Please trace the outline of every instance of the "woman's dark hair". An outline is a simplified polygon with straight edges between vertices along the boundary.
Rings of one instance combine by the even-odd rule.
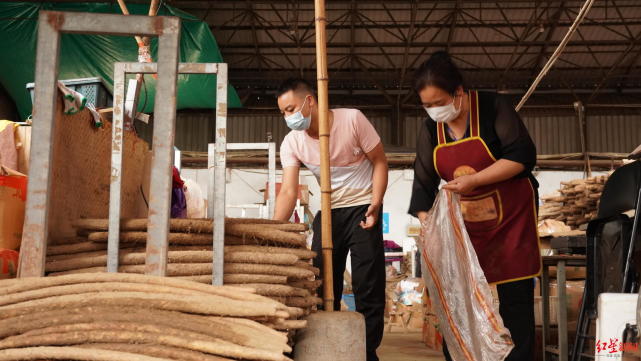
[[[459,86],[463,86],[463,78],[457,66],[455,65],[450,56],[446,51],[439,51],[432,54],[430,58],[423,63],[416,71],[414,75],[414,88],[417,93],[427,86],[435,86],[442,89],[450,94],[454,94]]]

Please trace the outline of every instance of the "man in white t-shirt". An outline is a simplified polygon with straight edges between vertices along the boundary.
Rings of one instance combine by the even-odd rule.
[[[388,164],[380,138],[367,118],[358,109],[332,109],[329,113],[330,139],[330,157],[332,193],[332,224],[335,309],[339,311],[343,285],[343,278],[348,252],[351,252],[352,279],[357,311],[364,315],[366,322],[367,344],[367,361],[378,361],[376,350],[380,344],[384,329],[385,279],[383,237],[381,222],[382,204],[388,181]],[[291,216],[297,200],[300,166],[304,165],[320,180],[320,161],[318,104],[310,84],[301,79],[289,79],[282,84],[278,92],[278,105],[288,125],[292,130],[281,143],[280,154],[283,171],[282,187],[276,201],[275,219],[288,220]],[[314,233],[312,249],[318,253],[314,263],[315,267],[322,268],[321,249],[320,211],[315,218],[313,227]]]

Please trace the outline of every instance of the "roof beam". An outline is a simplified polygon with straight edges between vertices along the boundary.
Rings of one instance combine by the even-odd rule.
[[[402,37],[406,39],[405,36],[406,36],[402,31],[400,25],[399,27],[400,24],[393,15],[385,3],[381,3],[382,6],[386,12],[388,16],[392,22],[394,26]]]
[[[428,48],[436,38],[437,38],[444,28],[439,28],[433,35],[430,41],[430,42],[423,46],[421,52],[417,55],[409,66],[409,68],[413,68],[417,61],[424,55]],[[401,102],[402,104],[406,102],[411,97],[413,93],[411,89],[409,89]],[[412,46],[417,46],[417,44],[413,42]]]
[[[501,30],[501,28],[505,28],[511,31],[510,28],[522,28],[527,27],[532,23],[528,22],[522,21],[504,22],[499,23],[485,22],[481,23],[471,22],[467,24],[458,24],[457,27],[466,28],[476,28],[491,29],[512,40],[517,41],[511,35]],[[372,23],[370,18],[370,22],[364,25],[355,25],[356,29],[363,29],[367,28],[372,29],[400,30],[410,28],[410,22],[384,23]],[[613,31],[609,26],[618,26],[622,25],[621,21],[613,20],[606,20],[600,21],[591,20],[591,24],[586,18],[586,24],[582,24],[582,28],[597,28],[601,27]],[[424,21],[415,23],[414,28],[418,30],[426,30],[443,27],[447,28],[451,27],[450,23],[444,23],[437,21]],[[224,25],[210,25],[211,30],[222,31],[245,30],[252,30],[248,25],[234,25],[226,24]],[[272,25],[266,24],[257,24],[257,29],[262,30],[289,30],[289,26],[276,24]],[[328,24],[327,30],[346,30],[351,27],[348,25]],[[572,25],[572,22],[563,20],[558,22],[558,27],[568,27]],[[313,30],[314,25],[298,25],[298,29]],[[637,20],[633,20],[626,23],[630,26],[633,25],[641,25],[641,21]],[[553,25],[551,21],[542,23],[543,26],[548,27]],[[614,32],[615,34],[625,37],[621,32]],[[401,39],[400,35],[394,34],[395,37]],[[474,16],[469,19],[475,20]],[[469,17],[469,12],[465,12]]]
[[[625,77],[628,78],[629,78],[633,71],[640,67],[634,66],[639,63],[639,59],[641,58],[641,47],[639,50],[631,59],[630,65],[627,68]]]
[[[470,31],[472,35],[477,42],[481,48],[484,54],[488,59],[492,65],[493,67],[498,68],[497,64],[495,62],[491,56],[482,42],[474,31]],[[468,23],[467,22],[462,12],[461,17],[461,21],[462,19],[464,23]]]
[[[494,23],[489,23],[485,21],[474,16],[464,9],[460,9],[460,13],[466,16],[476,22],[467,22],[464,24],[459,24],[458,27],[463,27],[470,28],[479,27],[491,29],[496,32],[509,39],[513,41],[517,40],[516,32],[514,30],[514,25],[507,18],[504,24]],[[515,35],[511,35],[499,29],[502,27],[506,27]],[[497,8],[499,8],[502,15],[504,15],[503,9],[497,4]],[[520,26],[527,26],[527,24],[523,24],[525,25]]]
[[[378,47],[380,51],[384,56],[392,68],[394,68],[397,66],[387,53],[384,47],[380,46]],[[379,43],[378,39],[377,38],[371,31],[371,30],[366,28],[366,31],[370,37],[373,42],[378,45]],[[359,15],[358,17],[359,21],[363,22],[363,21]]]
[[[633,38],[633,34],[631,29],[630,29],[629,25],[625,20],[623,15],[619,7],[615,1],[612,1],[612,5],[613,5],[618,16],[625,28],[628,35],[630,39]],[[606,6],[607,4],[607,0],[606,0]]]
[[[224,52],[226,56],[232,56],[247,55],[254,52],[252,49],[228,49]],[[584,55],[590,55],[590,51],[586,48],[566,49],[563,54]],[[616,49],[599,50],[593,49],[593,54],[620,54],[626,47],[620,47]],[[486,54],[480,50],[474,50],[472,51],[456,51],[457,56],[482,56]],[[357,55],[372,57],[381,56],[380,50],[372,49],[359,51]],[[393,56],[398,56],[402,57],[405,53],[404,47],[397,47],[387,51],[388,55]],[[504,48],[502,50],[493,50],[492,55],[499,56],[507,56],[513,54],[510,48]],[[281,54],[279,48],[260,51],[263,56],[277,55]],[[347,54],[344,51],[329,49],[328,56],[343,56]],[[422,54],[417,50],[412,51],[413,47],[410,42],[408,56],[416,56]],[[307,48],[303,54],[309,56],[315,55],[314,50]],[[525,52],[525,55],[538,55],[538,50]]]
[[[601,62],[599,60],[596,55],[591,46],[587,45],[586,47],[590,56],[594,61],[601,69],[601,75],[604,76],[605,74],[605,68]],[[577,34],[581,40],[585,40],[585,38],[582,33],[581,28],[577,28],[576,31]],[[566,9],[565,13],[569,15],[569,14]]]
[[[181,0],[169,0],[170,5],[183,8],[205,8],[207,1]],[[407,0],[359,0],[359,4],[374,5],[380,5],[381,3],[405,5],[407,4]],[[285,4],[290,3],[290,0],[252,0],[256,4],[263,4],[268,5],[272,3],[277,4]],[[507,3],[523,5],[525,3],[531,3],[531,1],[526,2],[523,0],[502,0],[503,3]],[[345,4],[345,0],[326,0],[327,5],[328,4],[340,6]],[[459,2],[461,0],[441,0],[438,2],[446,4]],[[545,0],[545,2],[554,4],[557,3],[564,2],[564,0]],[[148,3],[148,0],[128,0],[128,2],[137,3],[135,2]],[[229,4],[235,1],[216,1],[217,3],[224,4]],[[54,0],[57,2],[76,2],[76,0]],[[84,0],[88,2],[104,2],[104,0]],[[532,7],[520,6],[519,8],[530,8]],[[38,0],[31,0],[31,2],[41,2]],[[311,2],[309,8],[313,10]],[[469,2],[477,4],[479,2]],[[635,7],[631,5],[630,7]]]
[[[517,43],[513,53],[516,54],[517,49],[521,46],[525,46],[525,50],[519,54],[519,56],[512,62],[513,56],[510,57],[509,65],[505,70],[503,74],[502,79],[508,74],[510,70],[516,66],[525,55],[530,54],[528,50],[537,45],[527,44],[524,43],[524,39],[528,38],[534,30],[536,23],[540,23],[540,19],[542,18],[543,14],[548,12],[550,8],[549,4],[535,19],[530,21],[530,26],[523,32],[522,37]],[[537,41],[542,36],[542,32],[538,32],[532,41]],[[566,48],[565,52],[571,51]]]
[[[488,66],[461,67],[461,71],[465,73],[476,73],[481,72],[486,73],[490,72],[493,74],[502,74],[502,69]],[[584,71],[592,73],[597,72],[601,68],[594,66],[588,66],[590,67],[576,65],[571,67],[563,67],[562,69],[569,72],[574,71]],[[515,69],[514,72],[515,76],[523,77],[524,79],[529,78],[529,68],[524,68],[520,69]],[[378,72],[388,74],[395,69],[383,68],[376,66],[378,67],[370,67],[370,72]],[[371,62],[361,55],[361,60],[369,64],[375,65]],[[590,76],[586,76],[585,78],[595,79],[599,79],[599,75],[594,75]],[[389,79],[396,82],[398,80],[393,76],[388,76]],[[339,59],[330,62],[334,64],[339,63]],[[634,69],[640,69],[641,65],[635,65]],[[291,71],[291,69],[286,69],[284,68],[280,70],[284,70]],[[462,60],[463,63],[467,64],[469,62]],[[457,60],[459,56],[453,55]],[[253,69],[251,68],[245,68],[249,71]],[[349,69],[350,70],[356,70],[359,68]],[[244,69],[244,68],[240,68],[237,70]],[[332,71],[337,70],[332,68]]]
[[[256,15],[253,10],[251,1],[247,0],[246,3],[246,10],[249,14],[249,20],[252,32],[252,39],[254,43],[255,58],[257,59],[259,70],[262,66],[263,61],[258,44],[258,39],[257,32],[254,25],[256,21]],[[266,62],[264,63],[271,68],[271,66]]]
[[[300,2],[296,2],[294,13],[295,20],[294,23],[294,33],[297,52],[297,56],[299,72],[299,75],[302,79],[304,76],[304,71],[302,55],[301,38],[298,25],[299,21],[300,7]],[[281,51],[284,50],[280,47]]]
[[[405,48],[403,52],[402,65],[401,63],[399,86],[403,85],[408,66],[410,47],[413,40],[414,32],[414,27],[416,19],[418,6],[416,0],[411,0],[410,26],[405,37]]]
[[[249,13],[246,11],[242,11],[242,16],[238,22],[239,25],[243,23],[246,19]],[[238,29],[234,29],[227,39],[225,43],[229,44],[235,35],[237,33]],[[248,46],[246,47],[250,47],[252,46]]]
[[[612,75],[615,70],[620,66],[630,53],[641,41],[641,30],[636,36],[629,44],[625,51],[620,55],[611,67],[607,72],[601,79],[586,103],[590,103],[598,93],[603,86],[609,79]]]
[[[365,74],[368,74],[367,79],[369,79],[376,87],[378,89],[382,92],[381,93],[389,103],[390,105],[394,105],[396,103],[394,99],[390,96],[385,87],[379,83],[375,77],[371,76],[369,70],[365,64],[363,64],[363,63],[359,57],[355,57],[356,62],[357,62]]]
[[[355,28],[357,17],[358,17],[357,10],[356,0],[351,0],[350,15],[349,14],[350,20],[350,53],[349,53],[351,68],[355,68],[355,49],[356,37]],[[354,75],[353,78],[355,80]]]
[[[454,38],[456,27],[457,19],[459,15],[459,7],[460,3],[458,0],[453,7],[451,21],[447,40],[446,51],[449,53],[451,50],[451,45]]]
[[[587,16],[586,16],[581,24],[581,28],[585,28],[589,26],[595,26],[606,29],[615,34],[627,40],[631,40],[633,38],[617,30],[612,28],[611,26],[618,26],[622,25],[620,21],[614,23],[605,21],[603,21],[608,19],[593,19]],[[578,10],[568,8],[567,10],[575,17],[579,14]],[[638,23],[628,22],[628,26],[629,25]],[[595,9],[594,5],[591,9]]]
[[[361,20],[362,25],[364,29],[368,29],[366,30],[372,29],[371,25],[374,24],[374,25],[378,23],[377,21],[373,20],[364,14],[364,12],[360,12],[358,15],[360,19],[361,18],[367,20],[369,23],[366,24],[365,22]],[[400,41],[404,41],[403,37],[390,30],[389,28],[383,27],[381,29]]]
[[[520,37],[514,29],[514,26],[512,21],[510,21],[502,7],[500,6],[499,2],[495,2],[495,4],[506,24],[509,24],[511,32],[512,32],[514,41],[519,41]],[[532,18],[533,18],[536,12],[534,12],[531,17]],[[527,25],[531,27],[531,23]]]
[[[564,12],[565,2],[560,2],[559,6],[553,15],[552,19],[552,25],[548,29],[544,43],[541,47],[541,49],[534,63],[531,71],[532,75],[537,74],[540,68],[540,65],[550,46],[552,42],[552,38],[559,24],[560,17]]]
[[[587,40],[583,41],[573,41],[567,45],[569,47],[600,46],[612,46],[629,45],[629,40]],[[382,46],[394,48],[403,48],[405,43],[399,42],[381,42],[377,45],[370,42],[358,42],[353,45],[360,48],[369,48]],[[412,47],[419,47],[446,48],[449,42],[445,41],[435,41],[433,42],[414,42]],[[537,40],[525,41],[521,42],[521,46],[557,46],[559,42],[555,41],[549,42]],[[259,47],[264,48],[272,48],[276,47],[291,48],[295,48],[297,44],[289,43],[277,42],[279,43],[259,43]],[[472,48],[480,45],[475,41],[452,41],[450,44],[451,48],[460,47]],[[512,48],[514,45],[514,41],[488,41],[483,44],[489,47],[508,47]],[[255,44],[242,42],[221,45],[221,48],[252,48]],[[335,42],[331,44],[331,48],[349,48],[352,46],[350,42]],[[300,47],[307,48],[315,48],[315,44],[311,42],[303,42]]]

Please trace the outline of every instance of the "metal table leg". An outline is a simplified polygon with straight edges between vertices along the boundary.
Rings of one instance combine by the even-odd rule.
[[[561,260],[557,262],[557,286],[558,304],[557,308],[558,320],[558,331],[559,353],[559,361],[568,361],[568,339],[567,334],[568,330],[567,323],[567,304],[566,281],[566,261]]]
[[[550,327],[550,321],[549,308],[550,304],[549,299],[550,295],[549,282],[549,266],[544,264],[543,266],[541,278],[542,308],[542,353],[543,361],[547,361],[547,352],[546,348],[549,343]]]
[[[268,177],[268,182],[269,214],[269,219],[273,218],[275,213],[276,195],[276,143],[269,143],[268,148],[268,159],[269,163],[268,168],[269,168]]]

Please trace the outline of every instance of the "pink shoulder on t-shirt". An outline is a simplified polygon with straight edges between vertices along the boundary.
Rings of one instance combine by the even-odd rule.
[[[374,149],[380,142],[380,137],[372,124],[360,110],[356,110],[353,113],[354,118],[353,120],[355,129],[355,133],[362,150],[366,153],[368,153]]]
[[[298,146],[296,139],[297,135],[297,131],[290,131],[285,137],[281,145],[280,150],[280,154],[281,164],[283,168],[292,167],[301,167],[301,162],[297,154]]]

